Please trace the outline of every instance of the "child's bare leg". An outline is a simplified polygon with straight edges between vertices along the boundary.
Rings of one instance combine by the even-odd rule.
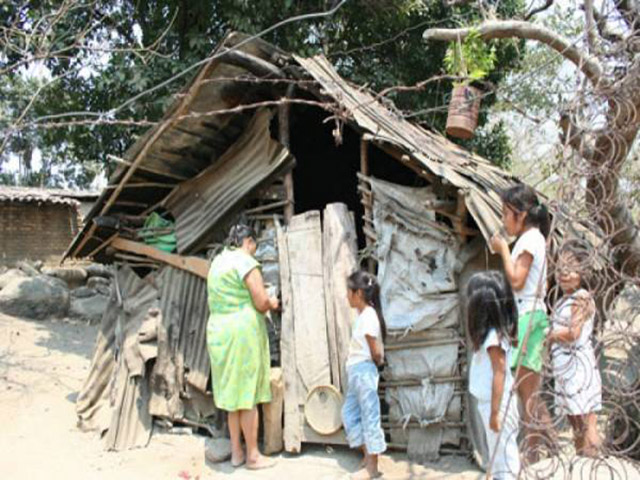
[[[367,464],[367,459],[368,457],[365,444],[361,447],[361,451],[363,455],[363,457],[359,465],[359,468],[365,468]]]
[[[535,427],[537,423],[536,419],[537,407],[537,392],[539,391],[540,379],[540,375],[532,370],[525,367],[521,367],[516,378],[517,392],[523,407],[523,422],[526,448],[525,455],[525,465],[537,462],[539,455],[539,437]]]
[[[375,478],[381,475],[380,474],[378,467],[378,459],[379,455],[375,454],[368,455],[366,469],[370,476],[370,478]]]
[[[584,448],[583,446],[584,455],[593,457],[597,455],[601,443],[597,428],[597,415],[593,412],[584,416],[584,428],[585,432],[584,437]]]
[[[582,455],[584,446],[584,429],[582,424],[582,420],[581,416],[577,415],[568,415],[567,417],[571,425],[573,432],[574,443],[577,455]]]

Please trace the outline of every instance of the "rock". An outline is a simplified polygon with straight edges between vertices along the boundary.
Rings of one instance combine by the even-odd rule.
[[[43,319],[53,317],[65,317],[68,311],[70,302],[69,290],[64,282],[46,275],[39,275],[34,277],[16,278],[5,286],[0,293],[0,311],[7,314],[34,319]]]
[[[86,286],[90,288],[97,289],[98,286],[105,286],[109,289],[111,283],[109,279],[103,277],[97,276],[93,276],[95,277],[89,277],[87,281]]]
[[[109,278],[113,277],[113,273],[112,269],[104,265],[100,264],[91,264],[87,266],[86,265],[85,269],[89,277],[100,277]]]
[[[231,458],[231,447],[230,440],[226,438],[220,438],[216,439],[210,438],[205,439],[205,459],[210,462],[215,463],[220,463],[226,461]]]
[[[84,286],[73,289],[71,292],[71,297],[74,298],[85,298],[93,296],[97,294],[97,291],[91,288]]]
[[[108,278],[100,277],[90,277],[87,281],[87,287],[91,288],[103,295],[110,296],[111,292],[111,283]]]
[[[87,321],[89,323],[96,323],[100,321],[107,307],[109,301],[109,297],[99,294],[88,297],[74,297],[71,299],[69,311],[69,317],[76,319]]]
[[[81,286],[85,284],[87,277],[87,273],[84,268],[76,267],[59,267],[55,268],[43,268],[43,273],[49,276],[60,279],[66,282],[69,287],[73,288]]]
[[[25,260],[21,261],[16,262],[16,267],[25,273],[29,276],[35,276],[40,275],[40,271],[39,271],[29,262]]]
[[[27,278],[27,274],[25,274],[22,270],[16,269],[10,269],[0,275],[0,290],[4,289],[11,282],[16,279],[23,278]]]

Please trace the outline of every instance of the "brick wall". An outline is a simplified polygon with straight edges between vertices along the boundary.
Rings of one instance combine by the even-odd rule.
[[[12,265],[18,260],[26,259],[52,262],[59,261],[62,254],[66,249],[77,232],[78,228],[78,218],[77,209],[69,205],[10,202],[0,202],[0,265]]]

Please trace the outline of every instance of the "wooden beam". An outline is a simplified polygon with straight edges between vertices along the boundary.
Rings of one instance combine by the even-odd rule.
[[[109,238],[105,240],[96,248],[87,255],[88,259],[93,257],[105,247],[115,238],[118,236],[118,233],[114,233],[114,234],[109,237]],[[94,237],[97,238],[99,237]]]
[[[127,184],[124,188],[128,189],[137,188],[167,188],[171,189],[177,184],[173,183],[149,182],[140,182],[136,183],[131,183]],[[117,187],[114,185],[108,185],[105,189],[112,190]]]
[[[222,47],[220,57],[223,62],[240,67],[260,77],[278,77],[283,79],[283,80],[287,78],[286,74],[273,64],[258,57],[240,50],[232,50]]]
[[[364,177],[369,177],[369,142],[368,135],[362,135],[360,143],[360,174]],[[362,192],[361,201],[364,207],[364,216],[367,218],[372,218],[372,192],[367,192],[367,196],[363,190]],[[376,239],[375,233],[370,230],[365,233],[365,237],[366,245],[368,249],[373,245]],[[373,258],[369,257],[367,260],[367,270],[372,274],[375,270],[375,262]]]
[[[259,213],[264,211],[282,207],[286,207],[289,203],[287,200],[285,200],[274,202],[267,204],[261,206],[245,210],[244,213],[247,214]]]
[[[278,106],[279,138],[280,143],[290,151],[290,106],[288,102],[284,102]],[[284,175],[284,183],[287,205],[286,203],[284,213],[285,217],[285,221],[288,225],[295,212],[294,197],[294,189],[293,174],[291,170]],[[288,98],[293,96],[294,84],[290,84],[287,89],[285,97]]]
[[[147,166],[138,166],[137,168],[142,171],[144,171],[169,178],[181,181],[187,180],[187,178],[173,173]],[[112,155],[108,155],[107,158],[119,164],[132,167],[133,163],[129,161]],[[111,187],[115,190],[120,188],[120,184]],[[125,188],[124,184],[121,189]]]
[[[465,222],[467,209],[466,206],[466,198],[464,190],[458,190],[457,195],[456,219],[451,219],[457,231],[461,238],[461,242],[464,244],[467,238],[468,234],[464,224]]]
[[[185,256],[164,252],[152,246],[141,243],[128,240],[117,236],[111,243],[110,246],[118,250],[145,256],[191,273],[204,279],[208,277],[210,265],[209,261],[202,258],[190,256]]]

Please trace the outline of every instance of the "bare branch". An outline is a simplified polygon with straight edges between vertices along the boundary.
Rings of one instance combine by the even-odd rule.
[[[594,14],[594,9],[593,0],[584,0],[585,26],[587,43],[589,51],[593,54],[596,52],[596,47],[597,41]]]
[[[544,4],[538,7],[533,9],[525,15],[524,19],[528,21],[529,20],[534,16],[548,9],[554,4],[554,0],[546,0]]]
[[[535,40],[547,45],[575,64],[595,86],[600,86],[605,82],[600,62],[594,57],[578,48],[566,38],[547,28],[524,21],[489,21],[472,28],[478,31],[481,37],[486,40],[504,38],[517,38]],[[464,39],[472,29],[471,27],[455,29],[428,29],[423,34],[423,40],[428,41],[432,40],[455,41]]]
[[[602,38],[608,41],[613,42],[621,42],[624,40],[623,36],[611,30],[610,29],[607,23],[607,18],[600,13],[596,8],[593,8],[593,14],[595,21],[597,30]]]
[[[578,129],[568,113],[564,112],[561,115],[559,123],[561,130],[561,142],[569,145],[584,158],[592,162],[595,158],[595,152],[593,144],[594,143],[593,139],[589,140],[586,133],[581,131]]]

